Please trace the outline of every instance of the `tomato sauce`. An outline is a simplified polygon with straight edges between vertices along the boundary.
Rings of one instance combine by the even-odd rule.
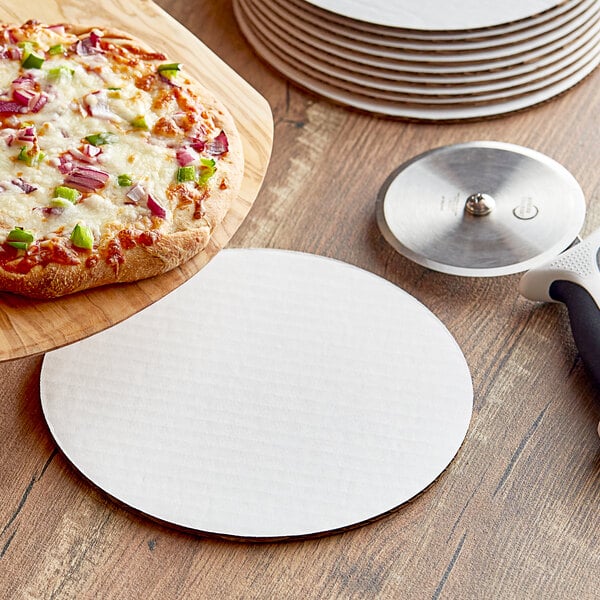
[[[75,265],[80,263],[80,257],[78,251],[64,245],[58,240],[49,240],[42,243],[38,242],[34,243],[25,251],[14,248],[5,242],[0,247],[0,267],[9,272],[24,274],[28,273],[31,269],[38,265],[44,267],[51,263],[63,265]]]
[[[127,229],[119,232],[116,238],[110,241],[105,249],[101,250],[91,251],[74,247],[67,241],[59,239],[46,240],[34,242],[26,251],[14,248],[6,242],[0,245],[0,268],[12,273],[27,274],[36,266],[44,267],[52,263],[67,266],[80,265],[83,261],[86,268],[94,268],[102,258],[116,269],[125,261],[124,251],[130,250],[138,245],[148,247],[153,245],[160,238],[160,233],[156,231],[138,231]]]

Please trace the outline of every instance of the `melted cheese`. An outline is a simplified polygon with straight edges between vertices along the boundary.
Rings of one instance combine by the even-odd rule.
[[[68,57],[47,55],[41,69],[22,70],[19,60],[0,60],[0,90],[10,90],[15,79],[24,74],[31,75],[49,100],[38,113],[29,112],[5,119],[0,141],[5,146],[0,154],[0,242],[4,241],[11,228],[21,227],[31,230],[37,240],[58,236],[68,236],[77,223],[83,223],[91,229],[97,242],[107,227],[126,228],[152,216],[144,201],[133,206],[126,195],[129,188],[118,186],[117,179],[118,174],[128,174],[134,183],[140,183],[168,211],[160,229],[167,232],[172,227],[174,206],[169,205],[166,189],[176,181],[177,170],[176,149],[183,140],[149,133],[156,121],[163,116],[170,116],[176,107],[174,101],[159,104],[159,108],[154,107],[154,92],[138,88],[135,77],[156,73],[156,64],[129,70],[100,53],[82,57],[72,53]],[[110,177],[105,186],[96,193],[84,194],[82,201],[59,210],[49,211],[57,187],[65,185],[65,175],[57,168],[64,154],[82,147],[87,136],[106,132],[114,134],[114,142],[98,146],[103,151],[90,166],[109,173]],[[34,124],[40,151],[45,155],[42,160],[30,166],[18,158],[23,147],[29,149],[32,145],[10,138],[19,134],[20,128]],[[36,187],[35,191],[26,194],[14,181],[17,177]],[[134,128],[131,121],[143,115],[149,129]],[[99,106],[106,109],[97,116],[91,116]],[[57,76],[60,67],[64,72]]]

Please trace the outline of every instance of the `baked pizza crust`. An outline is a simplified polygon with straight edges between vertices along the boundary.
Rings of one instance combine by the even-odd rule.
[[[100,259],[90,263],[83,252],[80,263],[71,265],[54,262],[35,266],[25,273],[17,273],[0,268],[0,290],[42,299],[49,299],[80,291],[110,284],[136,281],[165,273],[185,263],[207,247],[214,231],[224,220],[241,187],[244,165],[242,142],[233,118],[223,104],[198,82],[186,73],[186,88],[192,91],[204,111],[210,115],[216,127],[222,130],[227,135],[228,149],[219,159],[216,177],[208,192],[202,194],[202,213],[200,218],[193,203],[179,207],[173,211],[174,231],[159,233],[151,244],[136,244],[132,247],[124,247],[118,243],[118,260],[111,261]],[[145,43],[117,29],[64,25],[67,32],[76,34],[80,39],[86,38],[92,31],[101,32],[103,42],[129,46],[151,54],[156,52]],[[95,252],[101,257],[105,257],[109,248],[118,237],[118,230],[102,237]]]

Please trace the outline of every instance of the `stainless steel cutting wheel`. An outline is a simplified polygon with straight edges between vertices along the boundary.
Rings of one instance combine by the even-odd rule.
[[[504,275],[524,271],[558,254],[572,243],[583,225],[585,214],[585,199],[579,183],[564,167],[544,154],[517,145],[499,142],[479,141],[441,147],[422,154],[408,161],[391,174],[382,187],[377,202],[377,219],[384,237],[401,254],[423,266],[449,274],[478,277]]]

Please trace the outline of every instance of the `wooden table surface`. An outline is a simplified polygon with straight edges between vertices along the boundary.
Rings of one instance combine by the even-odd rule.
[[[387,517],[359,529],[320,539],[280,543],[248,544],[199,537],[158,525],[121,507],[84,481],[57,450],[41,416],[39,390],[41,356],[0,364],[0,598],[112,598],[227,598],[580,599],[600,598],[600,442],[596,430],[600,412],[599,393],[581,363],[571,337],[567,314],[561,305],[536,305],[518,296],[518,275],[485,279],[460,278],[429,271],[396,254],[381,237],[374,218],[375,196],[388,174],[406,159],[435,146],[473,140],[496,140],[520,144],[548,154],[569,169],[581,184],[589,205],[584,234],[600,226],[599,70],[571,91],[541,106],[498,119],[471,123],[421,124],[377,118],[340,107],[296,88],[262,63],[251,51],[236,26],[229,1],[159,0],[158,4],[183,23],[269,100],[275,118],[275,140],[270,168],[255,205],[230,245],[294,249],[342,259],[391,280],[425,304],[445,323],[463,349],[474,380],[474,413],[467,439],[451,466],[427,492]]]

